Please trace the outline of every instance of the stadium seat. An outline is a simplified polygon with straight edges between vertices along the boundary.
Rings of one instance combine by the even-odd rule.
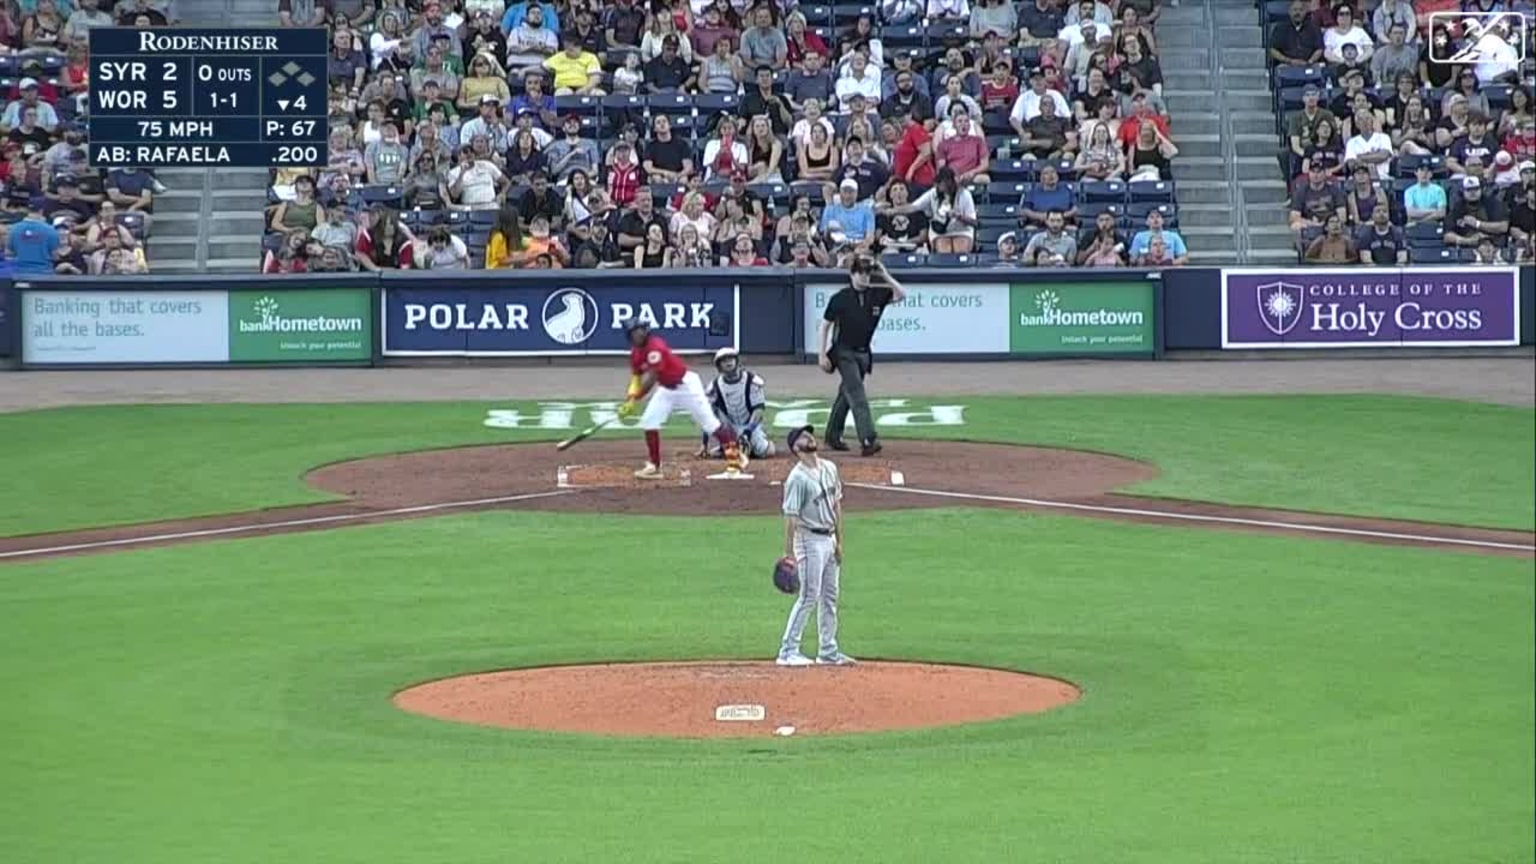
[[[699,113],[703,115],[722,113],[735,113],[739,104],[739,98],[738,94],[704,93],[694,97],[693,102]]]
[[[1009,225],[984,225],[976,228],[976,248],[987,251],[994,251],[998,240],[1003,234],[1013,232],[1021,237],[1021,245],[1027,241],[1026,233],[1015,226]]]
[[[1082,222],[1089,222],[1097,218],[1099,214],[1107,212],[1115,216],[1117,221],[1126,215],[1126,205],[1117,201],[1086,201],[1077,205]]]
[[[927,256],[919,254],[895,254],[882,256],[883,263],[888,267],[894,269],[916,269],[926,266]]]
[[[1430,248],[1424,247],[1410,247],[1410,262],[1418,264],[1434,264],[1457,263],[1461,260],[1456,249],[1447,247]]]
[[[1035,168],[1032,160],[1018,159],[992,161],[988,173],[994,182],[1016,182],[1033,180],[1035,176]]]
[[[1121,203],[1125,202],[1127,196],[1126,183],[1119,181],[1099,181],[1085,180],[1078,184],[1078,200],[1086,203],[1101,202],[1110,202]]]
[[[814,26],[830,25],[834,19],[832,6],[821,4],[815,5],[800,5],[799,10],[806,19],[808,24]]]
[[[925,29],[925,33],[929,47],[938,47],[947,43],[952,44],[962,44],[969,40],[969,24],[964,22],[936,22],[928,25]]]
[[[497,219],[497,210],[481,209],[469,211],[469,222],[474,228],[487,227],[494,225]]]
[[[1428,164],[1431,168],[1433,177],[1445,177],[1447,173],[1443,156],[1433,154],[1429,155],[1405,154],[1398,157],[1395,164],[1395,176],[1402,179],[1415,179],[1417,167],[1423,164]]]
[[[1274,25],[1288,20],[1289,12],[1289,0],[1267,0],[1263,4],[1266,30]]]
[[[956,253],[942,253],[927,255],[927,266],[945,268],[960,268],[976,266],[975,256],[970,254]]]
[[[445,225],[452,229],[461,229],[469,223],[470,217],[467,211],[450,210],[444,213],[444,217],[440,223]]]
[[[555,99],[557,111],[561,114],[595,115],[600,112],[602,97],[587,95],[556,95]]]
[[[996,111],[984,112],[982,121],[983,133],[988,136],[999,135],[1006,135],[1012,133],[1013,129],[1006,112]]]
[[[882,43],[889,49],[903,49],[920,48],[925,44],[926,36],[923,27],[902,25],[885,27],[881,32]]]
[[[1489,103],[1490,108],[1495,111],[1504,111],[1512,107],[1512,96],[1513,86],[1506,84],[1491,84],[1483,87],[1483,92]]]
[[[1128,201],[1134,203],[1140,202],[1163,203],[1171,203],[1175,201],[1176,197],[1175,185],[1170,181],[1141,181],[1127,184],[1128,188]]]
[[[818,181],[803,181],[790,184],[790,191],[791,197],[802,194],[809,196],[813,205],[818,207],[823,204],[823,185]]]
[[[359,190],[365,203],[369,205],[383,205],[396,208],[403,206],[403,192],[399,186],[369,185],[364,185]]]
[[[692,96],[681,93],[665,93],[661,94],[651,94],[645,97],[645,102],[652,114],[661,113],[670,115],[685,114],[691,114],[693,110]]]
[[[641,112],[646,106],[646,97],[640,95],[620,94],[610,94],[600,98],[603,113],[616,112]]]
[[[1006,224],[1011,225],[1016,223],[1021,204],[1014,203],[990,202],[992,203],[977,203],[978,220],[984,225],[991,224]]]
[[[1018,203],[1030,188],[1032,184],[1025,182],[1002,182],[994,181],[987,186],[987,200],[992,203]]]
[[[877,8],[873,5],[857,4],[836,4],[831,7],[834,25],[839,26],[845,26],[852,25],[861,15],[870,15],[878,20]]]
[[[1276,85],[1280,87],[1304,87],[1310,85],[1322,88],[1326,83],[1326,70],[1320,66],[1297,67],[1293,66],[1277,66],[1274,75]]]
[[[1444,246],[1444,229],[1439,223],[1418,223],[1405,228],[1405,238],[1410,248],[1439,248]]]

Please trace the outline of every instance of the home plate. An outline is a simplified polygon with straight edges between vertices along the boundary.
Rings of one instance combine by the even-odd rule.
[[[715,710],[715,720],[720,721],[738,721],[755,722],[764,720],[766,716],[765,706],[757,704],[718,705]]]

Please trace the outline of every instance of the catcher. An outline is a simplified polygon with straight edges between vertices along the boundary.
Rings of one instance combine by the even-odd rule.
[[[733,430],[742,448],[750,458],[766,458],[774,455],[776,448],[762,427],[766,405],[764,380],[753,372],[741,366],[737,349],[726,347],[718,350],[714,356],[714,365],[718,373],[705,392],[718,418]],[[718,457],[722,455],[722,446],[708,435],[703,435],[699,456]]]
[[[836,465],[817,456],[818,445],[811,425],[792,430],[787,437],[787,451],[798,460],[784,481],[782,512],[785,518],[784,554],[775,569],[775,583],[786,593],[798,593],[787,622],[776,661],[779,666],[850,665],[856,661],[839,650],[837,607],[842,557],[842,486]],[[811,610],[816,609],[819,650],[815,661],[801,654],[800,644]]]

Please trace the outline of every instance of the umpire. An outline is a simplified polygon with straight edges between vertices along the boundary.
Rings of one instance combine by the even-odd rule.
[[[839,390],[831,408],[825,432],[825,444],[833,450],[844,451],[851,449],[842,439],[850,408],[861,445],[861,456],[872,456],[881,451],[868,403],[864,380],[872,368],[871,343],[883,313],[890,304],[901,302],[906,296],[901,286],[889,273],[884,264],[868,253],[859,252],[850,261],[850,285],[832,296],[825,310],[817,336],[818,361],[820,368],[829,374],[836,371],[840,378]]]

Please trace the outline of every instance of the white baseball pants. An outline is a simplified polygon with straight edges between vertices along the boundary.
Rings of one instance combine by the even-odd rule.
[[[679,410],[686,411],[705,434],[713,434],[721,424],[708,400],[700,378],[694,371],[688,371],[677,388],[671,389],[658,385],[653,390],[647,401],[641,417],[641,425],[644,430],[660,430],[672,413]]]

